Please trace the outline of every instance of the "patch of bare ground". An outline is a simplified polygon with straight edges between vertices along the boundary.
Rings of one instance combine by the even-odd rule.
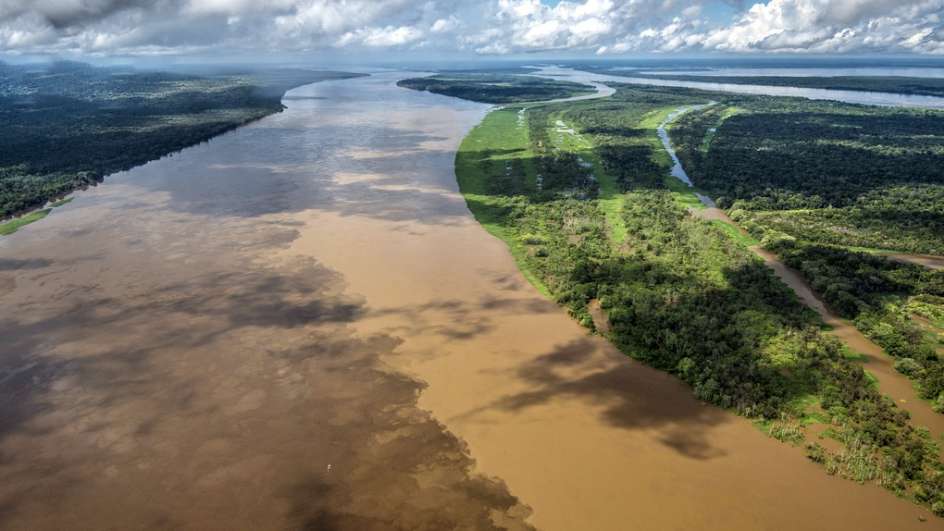
[[[587,309],[593,321],[596,330],[605,336],[610,333],[611,327],[610,322],[606,313],[598,299],[592,299],[588,304]]]
[[[889,259],[900,262],[918,265],[932,269],[939,270],[944,269],[944,257],[938,256],[914,254],[891,253],[889,254],[885,254]]]

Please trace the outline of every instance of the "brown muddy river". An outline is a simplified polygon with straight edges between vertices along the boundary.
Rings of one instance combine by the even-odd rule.
[[[457,192],[452,164],[457,143],[488,109],[484,106],[394,87],[401,74],[383,73],[373,77],[316,84],[295,90],[287,111],[178,154],[113,177],[0,244],[0,529],[505,529],[866,530],[943,529],[942,521],[880,489],[830,477],[795,449],[765,437],[745,420],[695,401],[688,388],[668,376],[630,361],[580,327],[525,282],[505,248],[474,222]]]

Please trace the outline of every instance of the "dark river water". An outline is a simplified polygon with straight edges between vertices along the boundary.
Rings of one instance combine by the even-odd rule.
[[[45,218],[0,241],[0,529],[526,529],[793,529],[941,529],[929,513],[880,489],[829,477],[801,453],[762,434],[747,421],[696,401],[687,386],[630,360],[599,338],[589,336],[558,307],[542,298],[521,276],[504,245],[477,226],[456,189],[453,161],[459,141],[487,113],[488,107],[395,87],[403,73],[381,73],[371,77],[314,84],[292,91],[284,112],[147,165],[112,176]]]

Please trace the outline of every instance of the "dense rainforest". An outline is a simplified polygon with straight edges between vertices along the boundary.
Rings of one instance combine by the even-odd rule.
[[[99,182],[108,174],[124,170],[200,142],[249,122],[281,110],[281,97],[289,88],[321,80],[349,77],[355,74],[287,69],[274,69],[251,72],[216,72],[207,75],[161,72],[148,72],[117,68],[100,68],[80,63],[60,62],[47,65],[0,65],[0,120],[4,125],[0,130],[0,219],[38,207],[75,189]]]
[[[563,98],[592,93],[596,90],[589,86],[571,82],[497,72],[449,72],[421,78],[404,79],[398,82],[398,86],[421,91],[428,91],[433,93],[486,103],[502,104],[545,100]]]
[[[515,106],[493,111],[464,141],[457,156],[456,169],[461,190],[478,221],[507,243],[526,276],[540,289],[566,307],[582,324],[607,336],[627,354],[674,374],[692,386],[697,397],[754,418],[775,438],[805,445],[810,458],[823,464],[829,472],[861,481],[873,481],[944,513],[944,475],[937,446],[926,431],[912,426],[908,415],[878,391],[855,357],[835,338],[822,332],[817,316],[803,305],[742,242],[716,223],[692,217],[689,210],[698,200],[668,176],[668,160],[656,134],[656,126],[677,106],[712,101],[716,96],[676,90],[652,90],[623,86],[610,98],[560,104]]]
[[[915,380],[920,395],[932,401],[935,410],[944,410],[944,284],[944,272],[889,260],[866,251],[880,250],[944,255],[944,112],[885,108],[791,99],[710,94],[717,104],[685,115],[671,128],[671,137],[692,180],[716,198],[721,206],[728,207],[732,218],[804,276],[816,292],[837,314],[850,320],[897,361],[896,368]]]
[[[860,198],[868,193],[898,185],[940,185],[944,180],[944,114],[938,111],[873,107],[794,98],[720,95],[718,104],[708,109],[686,115],[673,126],[673,141],[683,148],[687,170],[699,180],[699,186],[718,196],[724,206],[730,206],[736,200],[751,210],[776,210],[856,206]],[[874,195],[867,200],[876,208]]]
[[[883,108],[786,98],[710,94],[719,103],[684,116],[671,128],[680,158],[694,181],[718,200],[720,207],[748,210],[755,221],[788,234],[820,243],[918,253],[944,254],[944,113],[939,111]]]

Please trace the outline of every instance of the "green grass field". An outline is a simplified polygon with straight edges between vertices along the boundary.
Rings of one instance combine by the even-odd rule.
[[[73,197],[68,197],[53,202],[46,208],[30,212],[22,216],[0,223],[0,236],[10,235],[26,225],[33,223],[42,219],[49,215],[53,209],[69,203],[73,200]]]
[[[746,247],[757,246],[760,242],[748,234],[742,233],[740,229],[729,223],[719,220],[713,220],[711,223],[719,228],[733,240]]]
[[[37,210],[11,220],[0,224],[0,235],[11,235],[24,226],[40,220],[46,217],[51,212],[52,208],[47,208],[45,209]]]
[[[516,232],[503,224],[501,212],[509,207],[509,197],[488,194],[488,181],[499,177],[506,172],[509,165],[516,165],[526,176],[526,181],[533,186],[536,178],[534,166],[531,161],[534,155],[530,148],[528,129],[519,118],[518,108],[503,108],[492,112],[465,137],[457,153],[455,169],[460,189],[470,210],[476,219],[488,232],[506,243],[524,276],[546,297],[551,298],[550,290],[528,268],[524,259],[529,247],[517,237]]]
[[[596,177],[599,184],[598,206],[604,214],[606,220],[608,237],[616,248],[627,238],[627,229],[622,217],[625,195],[621,192],[615,179],[605,171],[603,165],[595,151],[595,147],[591,141],[576,131],[576,126],[566,121],[561,113],[554,113],[551,119],[555,121],[559,120],[574,132],[556,133],[550,137],[555,141],[557,149],[575,154],[593,166],[593,173]]]

